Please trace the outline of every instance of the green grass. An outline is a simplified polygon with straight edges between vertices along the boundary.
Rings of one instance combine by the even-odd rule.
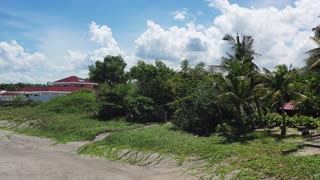
[[[302,157],[296,157],[292,155],[282,156],[282,150],[299,147],[293,143],[289,143],[275,137],[270,136],[270,133],[264,132],[255,132],[242,137],[236,137],[232,136],[226,137],[221,136],[199,137],[179,131],[173,130],[171,125],[160,125],[158,126],[152,126],[147,128],[130,130],[123,132],[117,132],[103,140],[95,143],[84,146],[79,152],[83,154],[106,157],[106,152],[113,148],[120,150],[127,149],[149,153],[155,152],[163,154],[168,154],[172,155],[178,159],[182,160],[186,157],[192,156],[207,161],[209,165],[206,171],[210,174],[217,174],[222,177],[233,170],[240,170],[238,177],[242,179],[247,178],[259,179],[265,177],[273,177],[285,179],[298,178],[314,178],[319,177],[320,161],[320,156]],[[214,165],[223,161],[229,165],[216,168]]]
[[[73,141],[90,140],[94,139],[96,135],[104,132],[108,132],[119,131],[140,127],[143,125],[128,123],[122,119],[118,119],[106,121],[98,121],[97,119],[90,117],[87,113],[81,114],[72,114],[68,113],[60,114],[41,110],[37,107],[21,107],[17,108],[7,107],[0,107],[0,120],[6,120],[14,122],[18,124],[29,123],[31,127],[18,128],[13,130],[18,132],[30,135],[53,138],[54,139],[61,143]]]
[[[299,148],[297,145],[291,142],[301,138],[295,136],[285,139],[281,139],[269,132],[259,132],[251,133],[241,137],[229,135],[222,136],[216,135],[209,137],[200,137],[180,131],[174,130],[171,125],[155,125],[143,128],[141,124],[132,124],[127,122],[123,119],[117,119],[106,121],[100,121],[92,116],[96,112],[95,94],[80,92],[67,96],[58,98],[34,107],[0,107],[0,120],[7,120],[16,124],[13,130],[25,134],[52,138],[61,143],[73,141],[92,140],[97,135],[104,132],[114,132],[112,135],[101,141],[86,145],[78,151],[83,154],[117,159],[117,151],[128,149],[137,152],[154,153],[158,153],[175,157],[181,164],[187,157],[193,157],[197,159],[206,161],[209,165],[203,169],[206,174],[212,174],[219,175],[222,179],[229,173],[235,170],[240,170],[236,178],[241,179],[259,179],[264,178],[287,179],[320,179],[320,156],[297,157],[292,155],[283,155],[282,151],[288,149]]]

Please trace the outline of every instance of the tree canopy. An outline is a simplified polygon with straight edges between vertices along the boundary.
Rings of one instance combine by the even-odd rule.
[[[125,73],[125,68],[127,64],[125,62],[123,58],[119,55],[120,56],[106,56],[103,61],[96,61],[94,65],[89,66],[89,79],[95,82],[102,83],[106,83],[110,86],[114,86],[116,84],[122,83],[126,82],[127,79]]]

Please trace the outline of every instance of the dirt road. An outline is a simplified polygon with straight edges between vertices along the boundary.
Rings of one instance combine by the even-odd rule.
[[[71,143],[64,145],[52,145],[55,143],[52,140],[44,138],[33,137],[16,134],[10,131],[0,130],[0,179],[11,180],[9,179],[28,180],[41,180],[45,179],[52,180],[60,179],[67,180],[84,179],[82,180],[91,179],[97,180],[102,179],[122,180],[131,179],[151,179],[168,180],[172,179],[176,180],[183,179],[195,179],[182,173],[180,169],[173,169],[159,168],[135,166],[119,162],[117,162],[91,157],[78,156],[74,151],[83,144],[81,143]]]

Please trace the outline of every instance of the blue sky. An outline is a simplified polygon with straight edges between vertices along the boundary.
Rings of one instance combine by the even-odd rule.
[[[32,50],[36,50],[36,40],[32,37],[25,35],[31,33],[40,33],[51,28],[59,28],[71,31],[76,31],[77,34],[86,33],[88,25],[92,20],[99,24],[105,24],[112,28],[113,33],[119,44],[127,49],[131,48],[133,42],[145,29],[147,20],[152,20],[160,24],[164,27],[168,27],[176,25],[184,26],[184,21],[176,22],[172,17],[172,12],[180,10],[186,9],[195,16],[188,19],[198,23],[206,25],[210,24],[214,17],[220,14],[219,10],[208,7],[209,2],[204,0],[163,0],[159,1],[141,0],[131,1],[133,0],[100,0],[93,2],[89,0],[28,0],[27,2],[18,0],[0,0],[1,4],[0,11],[0,41],[10,41],[13,37],[19,42],[27,46]],[[234,0],[229,1],[246,7],[255,6],[259,7],[264,6],[284,7],[286,5],[291,5],[294,1],[283,0],[282,2],[271,1],[269,0],[260,3],[258,1],[249,1]]]
[[[5,41],[10,41],[13,37],[21,43],[33,49],[37,46],[33,37],[26,36],[25,33],[40,33],[51,28],[58,28],[71,31],[75,31],[80,34],[87,32],[87,28],[92,20],[99,24],[105,24],[112,28],[113,34],[119,45],[129,49],[132,45],[132,43],[145,29],[147,20],[152,20],[166,27],[177,25],[183,25],[185,22],[178,22],[172,19],[172,12],[178,10],[182,10],[186,7],[192,13],[197,14],[199,10],[204,13],[191,19],[203,24],[208,24],[219,12],[209,7],[208,2],[200,0],[166,0],[158,1],[142,0],[134,1],[128,0],[98,1],[94,2],[87,0],[59,0],[55,1],[31,0],[26,3],[20,1],[10,0],[1,0],[0,17],[0,27],[2,30],[0,33],[0,40]]]
[[[234,34],[238,32],[252,35],[256,39],[257,49],[264,55],[259,64],[271,68],[278,62],[300,66],[302,62],[304,51],[313,46],[312,42],[305,40],[301,46],[301,39],[308,39],[312,33],[310,29],[318,23],[317,15],[320,4],[318,0],[253,0],[249,1],[231,0],[164,0],[160,1],[140,0],[133,1],[127,0],[99,0],[95,1],[83,0],[30,0],[26,1],[12,0],[0,0],[0,82],[44,82],[69,75],[87,76],[87,66],[107,54],[120,54],[126,59],[131,67],[139,58],[150,62],[159,58],[173,68],[177,68],[182,59],[187,59],[195,63],[203,61],[210,65],[218,63],[226,48],[221,39],[226,32]],[[287,49],[288,53],[279,52],[278,48]],[[274,36],[275,40],[265,41],[270,39],[270,35]],[[282,60],[274,60],[276,56],[280,56]],[[185,48],[192,44],[195,49]],[[283,43],[277,42],[283,39]]]

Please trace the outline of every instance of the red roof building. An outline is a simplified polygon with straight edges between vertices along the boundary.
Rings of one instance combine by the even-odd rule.
[[[287,111],[293,111],[298,109],[299,108],[295,107],[294,101],[291,101],[285,104],[283,109]],[[281,110],[282,108],[283,107],[278,108]]]
[[[48,86],[38,87],[27,87],[21,88],[16,91],[11,91],[1,94],[0,96],[24,96],[36,101],[46,101],[52,98],[59,96],[68,94],[84,89],[89,89],[93,91],[95,91],[96,88],[98,84],[85,79],[80,78],[76,76],[71,76],[66,78],[52,82],[48,82]]]
[[[80,78],[76,76],[71,76],[51,83],[50,82],[47,84],[51,85],[56,86],[61,86],[78,87],[91,87],[93,88],[99,84],[95,83],[94,83],[88,80],[81,78]]]

